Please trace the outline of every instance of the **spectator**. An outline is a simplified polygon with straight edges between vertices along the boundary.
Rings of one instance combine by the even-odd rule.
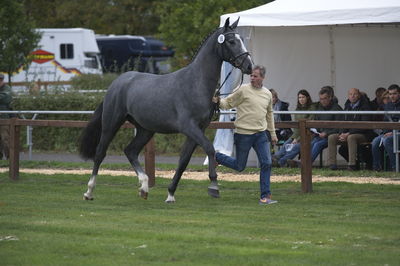
[[[329,154],[328,161],[331,169],[337,169],[337,162],[336,158],[337,152],[337,145],[347,145],[348,149],[348,170],[356,170],[356,164],[357,156],[358,144],[371,141],[374,136],[373,131],[368,129],[340,129],[338,133],[333,134],[329,135],[328,140],[328,148]],[[348,100],[346,101],[344,111],[371,111],[369,100],[366,95],[364,95],[356,88],[351,88],[348,92]],[[344,119],[346,121],[371,121],[370,115],[349,114],[345,114]]]
[[[296,127],[293,131],[293,135],[280,147],[279,151],[274,154],[272,158],[273,164],[278,166],[283,167],[287,165],[288,160],[295,158],[299,154],[300,150],[300,138],[299,131]],[[310,94],[307,90],[300,90],[297,94],[298,99],[297,104],[296,111],[311,111],[315,110],[315,104],[313,104]],[[308,119],[312,120],[315,115],[309,114],[296,114],[294,117],[297,122],[300,119]]]
[[[384,106],[390,102],[391,101],[389,96],[389,92],[388,90],[384,92],[381,97],[382,98],[381,101],[381,105],[380,105],[378,110],[384,110]]]
[[[373,101],[372,99],[370,106],[371,104],[371,110],[379,110],[383,104],[382,103],[382,96],[386,89],[382,87],[378,87],[375,91],[375,97]]]
[[[311,143],[311,160],[313,163],[318,156],[328,145],[328,136],[335,133],[339,133],[339,129],[325,128],[314,129],[316,128],[310,130],[314,133]],[[315,111],[343,111],[343,109],[338,105],[337,100],[333,94],[333,88],[329,86],[324,86],[326,87],[322,87],[319,93],[319,101],[316,105]],[[340,121],[342,120],[342,116],[338,114],[314,114],[314,120]],[[300,162],[293,160],[288,160],[288,164],[292,167],[296,167],[300,166]]]
[[[328,146],[328,139],[329,135],[334,134],[339,132],[339,129],[329,128],[318,128],[320,129],[315,129],[314,134],[311,145],[311,155],[312,163],[316,159],[321,152]],[[332,94],[333,89],[329,86],[324,86],[326,87],[322,87],[319,93],[319,102],[316,106],[316,111],[343,111],[343,110],[334,99],[334,97]],[[316,114],[313,120],[342,121],[342,116],[339,114]]]
[[[389,129],[385,129],[383,132],[372,141],[373,170],[380,171],[382,170],[381,157],[381,149],[383,148],[389,156],[390,166],[390,170],[395,170],[396,160],[393,147],[393,131]],[[391,101],[384,106],[384,111],[400,111],[400,87],[396,84],[392,84],[388,89],[390,100]],[[400,115],[385,115],[384,121],[389,121],[400,122]]]
[[[278,98],[278,93],[273,89],[269,89],[272,94],[273,106],[273,110],[276,111],[288,111],[289,103],[282,101]],[[287,140],[292,134],[292,130],[289,128],[278,129],[280,128],[276,129],[276,134],[278,138],[278,142],[283,142]],[[288,121],[292,121],[291,116],[290,114],[274,114],[274,120],[275,122]]]
[[[12,99],[12,92],[10,86],[5,83],[4,80],[4,75],[0,73],[0,110],[3,111],[12,109],[10,107]],[[9,157],[9,126],[5,125],[2,126],[0,126],[0,150],[1,160],[3,157],[3,153],[6,159],[10,158]],[[0,117],[2,119],[6,119],[10,118],[10,114],[1,114]]]

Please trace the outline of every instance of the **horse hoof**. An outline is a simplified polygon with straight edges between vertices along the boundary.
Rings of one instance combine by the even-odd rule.
[[[148,192],[143,191],[145,190],[140,190],[140,196],[144,199],[146,200],[148,196]]]
[[[220,190],[209,188],[208,189],[208,195],[210,195],[212,197],[216,198],[220,198],[219,191]]]
[[[173,200],[165,200],[165,203],[170,204],[172,204],[176,202]]]
[[[89,197],[84,195],[83,199],[87,201],[90,200],[91,200],[91,201],[95,199],[93,197]]]

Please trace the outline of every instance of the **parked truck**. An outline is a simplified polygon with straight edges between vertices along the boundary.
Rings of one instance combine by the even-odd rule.
[[[159,74],[168,73],[170,70],[170,65],[168,60],[174,55],[174,50],[166,46],[162,41],[152,37],[137,36],[131,35],[96,35],[96,39],[100,50],[102,66],[104,72],[122,72],[130,70]]]
[[[83,74],[101,74],[102,70],[99,58],[99,49],[96,41],[94,32],[90,29],[78,28],[42,28],[37,30],[42,36],[37,49],[31,53],[32,61],[28,66],[19,69],[12,77],[12,82],[24,82],[49,81],[67,81],[75,76]]]

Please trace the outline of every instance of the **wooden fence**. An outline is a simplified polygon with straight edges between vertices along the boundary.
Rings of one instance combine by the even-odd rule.
[[[301,140],[301,187],[303,192],[307,193],[312,192],[312,172],[311,149],[311,142],[312,134],[309,128],[349,128],[372,129],[393,129],[400,130],[400,123],[392,122],[364,122],[342,121],[319,121],[302,119],[297,122],[278,122],[275,124],[276,128],[299,128]],[[10,129],[10,146],[9,169],[9,177],[13,180],[18,180],[19,176],[19,162],[20,140],[20,127],[25,126],[67,127],[85,127],[88,122],[86,121],[59,120],[25,120],[14,117],[10,119],[0,119],[0,125],[9,125]],[[155,186],[155,146],[153,138],[145,147],[145,170],[150,179],[149,186]],[[234,129],[233,122],[211,122],[209,128],[214,129]],[[133,128],[132,124],[126,123],[122,127]]]

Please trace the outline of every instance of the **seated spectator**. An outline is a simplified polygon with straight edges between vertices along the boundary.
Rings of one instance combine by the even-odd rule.
[[[371,110],[379,110],[381,108],[382,104],[382,95],[386,90],[386,89],[382,87],[378,87],[375,91],[375,96],[374,100],[372,100],[370,104],[371,106]]]
[[[278,165],[282,167],[286,166],[289,159],[293,159],[299,154],[300,150],[300,137],[298,128],[293,128],[293,135],[280,147],[279,151],[274,154],[272,158],[273,164]],[[311,111],[315,110],[315,104],[313,104],[310,94],[307,90],[300,90],[297,95],[298,99],[297,104],[296,111]],[[300,119],[308,119],[312,120],[315,115],[309,114],[296,114],[293,118],[297,121]]]
[[[339,129],[329,128],[320,128],[316,129],[311,129],[314,135],[311,142],[311,160],[313,163],[318,156],[328,145],[328,136],[339,132]],[[315,110],[318,111],[344,111],[338,104],[334,97],[333,88],[329,86],[324,86],[326,87],[322,87],[319,93],[319,101],[316,105]],[[314,114],[314,120],[335,121],[339,121],[343,120],[342,115],[338,114],[320,114]],[[288,164],[291,166],[299,166],[300,162],[292,160],[288,160]]]
[[[378,109],[378,110],[382,110],[382,111],[384,110],[384,106],[390,102],[391,101],[389,96],[389,92],[388,90],[384,92],[381,97],[381,104]]]
[[[396,157],[394,153],[393,142],[393,131],[389,129],[385,129],[383,132],[372,141],[373,170],[380,171],[382,170],[381,155],[381,150],[384,149],[389,156],[390,166],[391,170],[395,170],[396,162]],[[390,100],[391,101],[384,106],[384,111],[400,111],[400,87],[396,84],[392,84],[388,89]],[[400,122],[400,115],[385,115],[384,121],[389,121]]]
[[[271,93],[272,93],[273,109],[275,111],[288,111],[289,103],[281,101],[278,97],[278,93],[273,89],[270,89]],[[292,130],[289,128],[278,129],[280,128],[276,129],[276,134],[278,138],[278,142],[281,141],[286,141],[292,134]],[[274,114],[274,122],[288,121],[292,121],[291,116],[290,114]]]
[[[328,137],[328,150],[329,154],[328,161],[331,169],[337,169],[337,145],[347,145],[348,149],[348,170],[356,170],[356,164],[357,156],[358,144],[371,141],[374,136],[373,131],[368,129],[340,129],[338,133],[332,134]],[[360,89],[352,88],[348,91],[348,100],[346,101],[344,111],[369,111],[371,108],[367,96],[362,94],[359,90]],[[371,121],[370,115],[345,114],[344,119],[346,121]]]
[[[316,159],[321,152],[328,146],[328,137],[332,134],[338,133],[340,130],[333,128],[320,128],[315,130],[314,136],[311,143],[311,157],[312,163]],[[334,99],[334,95],[332,93],[333,89],[329,86],[324,86],[326,87],[322,87],[319,93],[319,102],[316,106],[316,111],[343,111],[343,110]],[[316,114],[313,119],[316,120],[339,121],[343,120],[342,115],[338,114]]]

